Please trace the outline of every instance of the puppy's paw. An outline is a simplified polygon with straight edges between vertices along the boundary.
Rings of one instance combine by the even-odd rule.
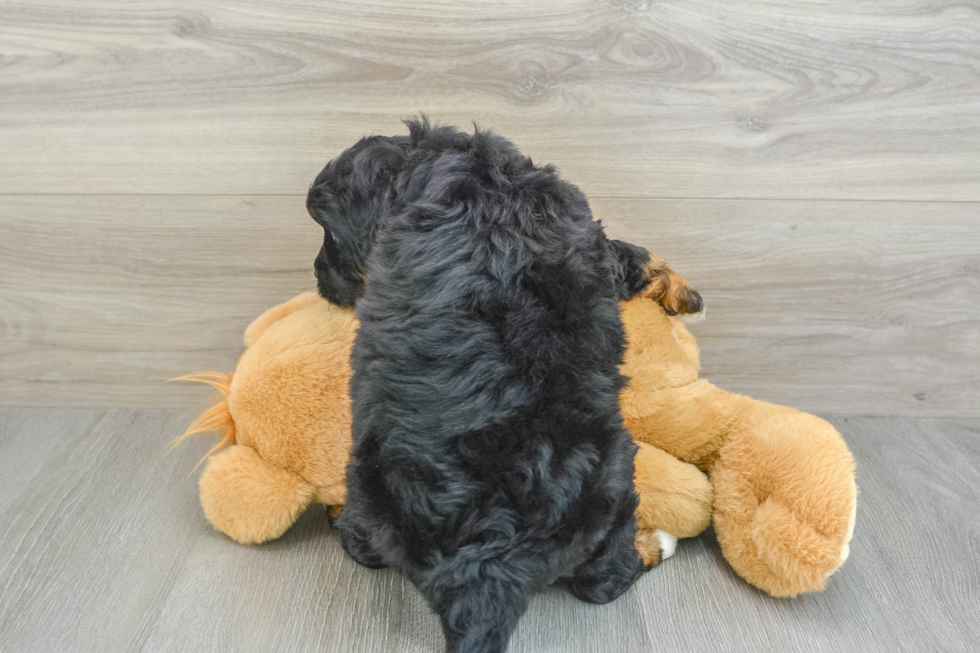
[[[635,536],[636,546],[642,560],[644,567],[648,569],[657,566],[664,560],[674,555],[676,548],[677,538],[665,531],[646,529],[638,529]]]
[[[645,268],[645,286],[639,295],[661,304],[668,315],[696,315],[704,312],[704,303],[699,293],[680,275],[671,269],[669,265],[660,257],[650,254],[650,259]]]
[[[677,541],[676,537],[662,530],[655,530],[654,533],[660,542],[662,554],[662,560],[668,559],[674,555],[676,549]]]
[[[658,565],[662,560],[662,547],[659,539],[656,535],[656,531],[645,529],[637,529],[635,540],[637,550],[641,558],[644,568],[649,569]]]

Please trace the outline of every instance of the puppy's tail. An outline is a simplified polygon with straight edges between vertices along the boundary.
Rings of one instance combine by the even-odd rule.
[[[460,565],[458,556],[429,574],[422,588],[433,608],[439,615],[445,638],[447,653],[503,653],[519,619],[527,607],[529,592],[528,584],[521,582],[519,566],[497,560],[473,562],[470,570],[467,564]]]

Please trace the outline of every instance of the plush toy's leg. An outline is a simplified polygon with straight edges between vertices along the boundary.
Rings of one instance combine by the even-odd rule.
[[[720,452],[710,475],[715,493],[714,525],[723,554],[737,572],[752,584],[776,596],[794,596],[803,592],[822,589],[826,580],[846,559],[853,530],[857,491],[854,479],[854,462],[845,444],[833,426],[817,417],[788,408],[758,402],[744,417]]]
[[[207,518],[214,527],[242,544],[255,544],[278,538],[289,528],[313,499],[316,488],[297,475],[284,469],[275,467],[260,457],[254,449],[240,445],[234,445],[212,456],[200,480],[200,497]]]
[[[663,451],[645,443],[638,443],[639,449],[634,460],[635,486],[640,502],[636,512],[637,520],[636,545],[646,565],[654,565],[673,554],[676,539],[696,536],[706,529],[711,520],[712,500],[712,487],[706,476],[694,466],[679,460]]]

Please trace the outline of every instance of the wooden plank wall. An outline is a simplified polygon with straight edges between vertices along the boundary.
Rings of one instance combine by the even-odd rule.
[[[0,405],[191,407],[201,390],[160,382],[188,371],[233,368],[245,324],[266,307],[311,287],[318,233],[304,212],[305,188],[326,161],[362,134],[400,132],[399,120],[420,111],[449,123],[479,122],[509,136],[536,160],[553,162],[586,191],[611,234],[649,246],[704,291],[709,319],[694,330],[701,340],[705,375],[723,387],[826,414],[980,415],[980,3],[940,0],[794,2],[753,0],[405,2],[382,0],[359,2],[128,0],[0,2]]]

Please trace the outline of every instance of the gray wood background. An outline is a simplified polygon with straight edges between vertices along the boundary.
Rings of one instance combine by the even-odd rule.
[[[441,121],[466,125],[472,120],[508,135],[536,160],[554,162],[585,191],[611,235],[643,244],[672,262],[706,297],[709,319],[696,327],[706,376],[722,387],[831,416],[856,454],[861,492],[851,558],[822,593],[781,601],[753,590],[730,571],[711,532],[679,545],[678,553],[611,606],[586,606],[558,587],[535,597],[511,644],[513,652],[682,651],[980,651],[980,521],[980,3],[976,0],[494,0],[363,0],[0,0],[0,652],[69,651],[439,651],[437,621],[404,578],[359,568],[343,554],[321,511],[311,509],[283,539],[262,547],[239,547],[208,527],[190,469],[207,447],[199,441],[165,453],[206,392],[163,380],[195,370],[233,370],[245,325],[266,308],[310,287],[319,233],[304,211],[305,188],[326,161],[366,133],[398,133],[401,119],[422,111]]]
[[[298,0],[96,0],[4,0],[0,2],[0,405],[185,408],[200,390],[161,381],[193,370],[232,370],[245,324],[268,306],[309,288],[318,235],[304,211],[304,190],[326,161],[363,134],[399,132],[399,120],[421,110],[450,124],[476,121],[510,136],[536,160],[553,162],[586,191],[610,233],[647,246],[669,260],[705,294],[709,320],[698,328],[706,376],[725,388],[818,412],[859,415],[980,415],[980,3],[942,0],[872,1],[574,0],[302,2]]]

